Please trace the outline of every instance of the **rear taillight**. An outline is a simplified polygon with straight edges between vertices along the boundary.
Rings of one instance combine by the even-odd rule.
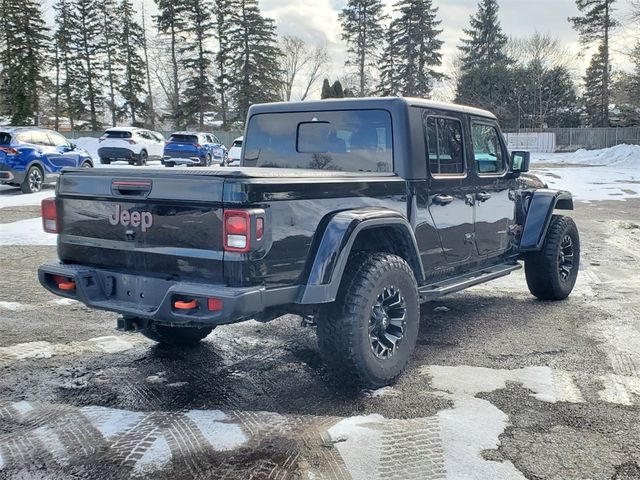
[[[56,202],[54,197],[50,197],[42,200],[41,205],[41,211],[42,215],[43,227],[44,231],[50,233],[58,233],[58,218]]]
[[[259,241],[263,238],[264,232],[264,219],[263,217],[260,217],[256,218],[256,240]]]
[[[251,217],[248,211],[225,210],[224,215],[224,228],[223,232],[224,238],[224,249],[227,251],[247,253],[250,249],[250,221]]]
[[[17,155],[18,153],[19,152],[15,149],[10,147],[0,147],[0,151],[1,151],[8,155]]]

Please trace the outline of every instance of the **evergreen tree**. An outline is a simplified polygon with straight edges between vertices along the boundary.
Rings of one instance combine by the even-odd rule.
[[[399,95],[399,85],[397,67],[398,69],[398,50],[396,42],[395,29],[395,25],[390,25],[386,33],[385,46],[380,61],[380,76],[377,91],[381,96],[395,96]]]
[[[118,90],[125,101],[125,105],[131,116],[132,126],[137,124],[137,113],[143,106],[140,96],[145,93],[145,70],[147,66],[145,61],[139,54],[140,48],[145,48],[145,34],[140,25],[135,21],[133,7],[131,0],[122,0],[117,9],[117,15],[119,19],[119,47],[124,69],[121,79],[118,84]]]
[[[114,0],[102,0],[101,11],[103,26],[104,48],[106,55],[106,66],[107,80],[109,91],[108,107],[111,114],[111,120],[112,126],[116,126],[117,108],[115,96],[121,62],[120,53],[121,53],[120,44],[118,40],[119,35],[118,26],[120,20],[117,16]]]
[[[233,70],[230,85],[235,95],[238,112],[240,119],[244,120],[250,105],[258,103],[280,100],[281,84],[281,73],[279,69],[279,59],[281,53],[277,45],[274,20],[262,17],[257,0],[239,0],[237,17],[230,33],[230,48],[234,53]]]
[[[181,97],[181,85],[182,67],[179,60],[179,46],[184,40],[183,34],[185,30],[186,20],[186,5],[182,2],[175,2],[172,0],[155,0],[158,10],[156,21],[159,32],[168,36],[170,44],[171,77],[170,82],[170,106],[171,116],[178,130],[183,125],[185,118],[182,108]]]
[[[429,97],[433,87],[433,80],[442,77],[434,68],[441,65],[441,49],[443,42],[437,38],[443,30],[437,28],[441,21],[437,20],[436,16],[438,9],[432,5],[432,0],[401,0],[394,5],[394,9],[400,15],[391,22],[388,35],[388,42],[383,53],[383,77],[385,94],[396,94],[407,96]]]
[[[73,56],[77,59],[76,88],[81,89],[80,95],[85,106],[88,102],[89,108],[88,112],[92,130],[99,130],[98,116],[102,113],[102,105],[100,100],[104,86],[103,61],[104,50],[103,21],[101,13],[101,0],[75,0],[69,12],[68,25],[71,35],[71,41],[70,46]]]
[[[11,117],[11,123],[16,124],[39,123],[41,103],[41,97],[45,82],[44,74],[49,58],[50,41],[47,28],[38,2],[34,0],[1,0],[0,5],[0,13],[5,20],[1,30],[0,55],[0,62],[2,66],[4,108]]]
[[[188,76],[184,93],[185,101],[185,114],[190,121],[196,120],[201,131],[204,127],[204,115],[216,104],[214,84],[211,80],[210,72],[213,62],[213,53],[208,47],[208,38],[215,29],[211,12],[212,8],[208,0],[189,0],[185,2],[186,10],[186,19],[193,35],[193,42],[189,42],[189,46],[183,48],[181,52],[184,56],[182,64]]]
[[[71,130],[75,130],[75,124],[74,119],[79,117],[83,110],[81,98],[79,92],[77,74],[78,69],[76,60],[71,50],[72,42],[71,27],[71,23],[70,19],[72,6],[70,0],[59,0],[54,7],[56,12],[55,21],[57,28],[54,37],[54,41],[57,54],[55,57],[56,65],[56,69],[60,75],[56,83],[56,95],[64,100],[64,109],[58,105],[58,113],[65,113],[69,120]]]
[[[463,30],[467,37],[461,40],[462,44],[459,48],[462,54],[462,71],[469,70],[473,68],[480,68],[486,70],[498,64],[510,63],[505,51],[507,43],[507,38],[503,32],[497,15],[499,7],[496,0],[480,0],[476,14],[470,17],[470,28]]]
[[[333,98],[333,91],[328,79],[326,77],[323,81],[321,92],[321,99]]]
[[[459,49],[461,53],[461,73],[458,80],[455,102],[473,105],[492,110],[499,118],[504,119],[512,114],[512,109],[513,92],[517,90],[514,85],[518,78],[510,68],[512,61],[505,52],[507,38],[503,33],[497,16],[498,8],[497,0],[480,0],[477,11],[470,19],[470,28],[464,31],[467,37],[463,39]]]
[[[215,30],[215,36],[218,42],[218,47],[215,59],[217,74],[215,80],[217,85],[216,90],[220,100],[219,105],[221,113],[223,128],[227,127],[229,104],[228,92],[230,83],[230,73],[233,57],[230,34],[232,25],[236,17],[237,7],[237,0],[214,0]]]
[[[592,58],[584,79],[585,87],[585,93],[584,100],[590,125],[598,127],[609,126],[609,102],[611,91],[610,66],[610,37],[612,29],[616,27],[617,23],[612,16],[613,6],[616,0],[576,0],[576,4],[582,15],[577,17],[568,18],[579,35],[581,43],[586,47],[598,44],[598,49]]]
[[[343,31],[341,38],[347,42],[347,50],[349,57],[346,62],[346,66],[355,66],[359,88],[358,95],[362,97],[368,95],[371,74],[369,69],[374,66],[379,48],[380,40],[384,35],[383,21],[387,18],[383,12],[383,4],[381,0],[349,0],[339,16]]]
[[[144,109],[146,116],[146,123],[150,128],[155,129],[155,112],[153,100],[153,94],[151,86],[151,80],[148,56],[148,49],[146,33],[146,17],[144,5],[145,5],[143,0],[141,13],[142,17],[142,25],[141,29],[142,37],[142,46],[144,57],[144,62],[146,70],[147,93],[147,97],[144,103]]]

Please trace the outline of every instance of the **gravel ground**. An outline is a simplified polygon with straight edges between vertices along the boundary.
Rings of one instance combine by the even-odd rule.
[[[356,392],[336,383],[321,367],[313,326],[304,326],[298,317],[288,316],[267,324],[252,322],[217,328],[199,347],[187,351],[160,347],[139,336],[115,332],[115,314],[92,311],[75,302],[61,301],[38,286],[35,274],[38,265],[55,257],[54,246],[2,246],[1,253],[0,301],[0,479],[250,478],[365,479],[640,479],[640,200],[635,200],[579,203],[572,214],[581,231],[583,255],[578,285],[569,300],[556,303],[536,301],[528,292],[522,271],[423,306],[418,344],[411,366],[395,386],[372,392]],[[0,224],[38,216],[32,206],[0,209]]]

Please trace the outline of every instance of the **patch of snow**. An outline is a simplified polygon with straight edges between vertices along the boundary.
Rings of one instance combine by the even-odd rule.
[[[327,431],[335,447],[340,454],[351,476],[355,480],[377,478],[379,469],[380,453],[376,447],[381,443],[383,431],[378,425],[386,420],[379,413],[366,416],[358,416],[346,418],[337,423]]]
[[[0,454],[0,469],[1,471],[4,467],[4,462],[1,452]]]
[[[28,310],[32,308],[31,306],[22,304],[18,302],[17,302],[0,301],[0,309],[3,309],[13,311]]]
[[[23,194],[20,189],[3,185],[0,185],[0,208],[27,206],[39,206],[42,200],[49,197],[55,196],[55,190],[53,185],[45,185],[40,192],[29,194]]]
[[[162,469],[170,463],[172,455],[169,445],[165,438],[161,436],[155,440],[152,444],[144,453],[140,459],[136,461],[133,471],[134,474],[149,474]]]
[[[135,344],[124,337],[116,336],[104,336],[90,339],[80,343],[87,346],[91,349],[101,351],[105,353],[119,353],[133,348]]]
[[[56,246],[57,235],[44,232],[41,218],[32,218],[18,221],[2,225],[0,229],[0,245],[47,245]]]
[[[548,367],[528,367],[512,370],[496,369],[468,366],[431,366],[423,368],[423,372],[431,376],[432,380],[431,384],[434,389],[448,392],[456,396],[468,396],[472,397],[481,392],[488,392],[505,388],[507,381],[521,383],[523,387],[535,392],[533,396],[541,401],[552,402],[564,401],[577,403],[584,401],[572,379],[568,374],[560,373],[560,374]]]
[[[68,465],[68,453],[67,453],[63,443],[60,438],[53,429],[47,426],[42,426],[35,429],[33,433],[49,453],[53,456],[57,463],[64,465]]]
[[[454,399],[454,408],[441,411],[437,414],[440,422],[441,439],[444,452],[447,477],[454,479],[511,479],[524,480],[525,478],[510,461],[497,462],[485,460],[480,453],[484,450],[497,448],[500,444],[499,437],[508,425],[508,416],[489,402],[469,396]]]
[[[28,402],[24,401],[20,401],[12,404],[12,407],[22,415],[25,415],[33,410],[33,407]]]
[[[434,307],[434,311],[443,312],[451,311],[449,310],[451,309],[445,306],[439,306],[435,308]]]
[[[606,402],[630,406],[634,404],[633,399],[633,394],[640,396],[640,378],[636,377],[612,374],[608,374],[600,377],[604,389],[598,392],[599,398]]]
[[[20,360],[42,358],[50,358],[55,354],[54,345],[45,341],[37,341],[26,343],[18,344],[8,347],[0,347],[0,359]]]
[[[144,419],[145,414],[143,413],[97,406],[80,407],[81,412],[106,439],[110,439],[129,430]]]
[[[379,398],[386,395],[395,396],[399,394],[394,388],[390,386],[386,386],[375,390],[364,390],[363,393],[364,396],[370,398]]]
[[[167,384],[166,387],[171,388],[180,388],[188,385],[188,382],[184,382],[184,381],[182,382],[176,382]]]
[[[229,451],[240,447],[248,441],[246,436],[239,425],[223,422],[229,418],[221,411],[216,411],[192,410],[185,413],[185,416],[194,422],[213,448],[218,451]]]
[[[50,303],[61,306],[68,306],[76,304],[77,304],[81,303],[77,301],[72,299],[65,298],[61,298],[61,299],[54,300],[49,302]]]
[[[150,375],[152,376],[148,376],[145,380],[146,382],[154,384],[158,384],[167,382],[167,380],[165,377],[157,375]]]

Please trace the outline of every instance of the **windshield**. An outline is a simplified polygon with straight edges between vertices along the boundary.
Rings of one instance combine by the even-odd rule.
[[[198,139],[195,135],[173,134],[175,135],[171,135],[170,140],[171,142],[192,143],[198,143]]]
[[[246,134],[244,161],[244,166],[287,168],[297,168],[373,172],[393,172],[392,130],[390,113],[384,110],[353,110],[351,111],[332,111],[258,114],[251,117]]]

